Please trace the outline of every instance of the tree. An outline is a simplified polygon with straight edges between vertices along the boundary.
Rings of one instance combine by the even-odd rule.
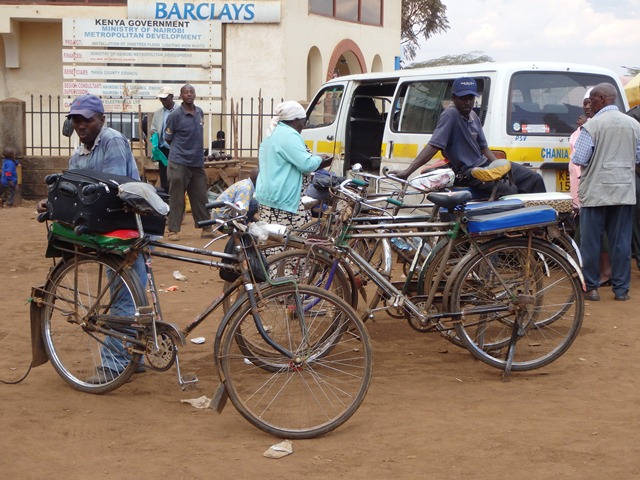
[[[402,0],[401,44],[404,48],[404,53],[407,59],[412,60],[415,56],[421,38],[428,39],[434,34],[443,32],[449,29],[449,24],[446,15],[446,6],[439,0]]]
[[[626,76],[629,76],[634,77],[640,73],[640,67],[633,67],[623,66],[621,67],[627,70]]]
[[[431,67],[453,65],[464,65],[488,62],[494,62],[495,60],[491,57],[480,51],[473,51],[465,54],[455,55],[446,55],[438,58],[420,62],[413,63],[406,67],[411,69],[416,68]]]

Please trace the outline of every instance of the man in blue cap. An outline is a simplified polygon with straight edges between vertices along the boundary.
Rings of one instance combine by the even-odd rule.
[[[94,95],[87,94],[77,97],[73,102],[68,116],[71,120],[74,129],[80,139],[81,144],[72,155],[69,164],[69,169],[87,168],[102,172],[128,176],[136,180],[140,179],[138,169],[128,139],[121,133],[105,125],[104,107],[100,98]]]
[[[484,182],[472,177],[470,173],[473,168],[485,166],[496,159],[494,153],[490,150],[479,118],[473,109],[478,94],[476,81],[469,77],[461,77],[454,81],[452,87],[452,105],[443,110],[433,133],[428,143],[411,164],[404,171],[392,172],[397,176],[406,179],[417,169],[431,160],[437,152],[441,151],[456,174],[455,185],[471,188],[490,196],[495,182]],[[498,196],[519,193],[540,193],[546,191],[542,177],[521,164],[511,163],[514,186],[502,181],[498,186]]]
[[[77,97],[72,103],[68,116],[71,120],[73,127],[81,142],[69,160],[69,169],[90,169],[100,172],[127,176],[140,181],[139,172],[128,139],[121,133],[105,125],[104,106],[100,98],[89,93]],[[92,384],[103,384],[114,380],[126,367],[130,360],[120,340],[106,336],[100,352],[101,363],[85,381]],[[112,307],[110,311],[112,315],[132,316],[136,313],[134,303],[130,293],[123,291],[116,285]],[[146,287],[146,273],[142,257],[138,257],[134,263],[132,268],[140,280],[142,285]],[[42,213],[47,210],[46,199],[38,203],[37,210]],[[144,367],[139,365],[136,371],[143,371]]]

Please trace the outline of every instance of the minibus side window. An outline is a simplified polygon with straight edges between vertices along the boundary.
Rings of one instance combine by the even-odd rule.
[[[593,74],[568,72],[518,72],[513,75],[510,83],[507,128],[507,133],[513,135],[536,136],[569,136],[577,127],[576,121],[583,112],[583,98],[588,88],[603,82],[615,84],[612,79],[606,76]],[[617,102],[619,109],[624,109],[619,91]]]
[[[313,104],[308,110],[308,119],[304,128],[307,129],[327,126],[333,124],[336,119],[341,100],[342,100],[344,89],[342,84],[337,86],[333,86],[322,91]]]
[[[451,104],[451,90],[454,79],[441,79],[439,80],[419,81],[406,84],[402,86],[394,104],[391,127],[393,131],[400,133],[425,133],[430,134],[434,131],[442,111]],[[485,79],[480,78],[476,80],[480,94],[476,100],[474,109],[483,122],[485,117],[481,112]]]

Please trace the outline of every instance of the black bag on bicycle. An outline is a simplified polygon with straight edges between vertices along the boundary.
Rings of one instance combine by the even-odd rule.
[[[259,283],[265,282],[267,278],[264,270],[267,265],[267,259],[263,252],[257,249],[250,235],[247,233],[239,235],[247,257],[250,269],[256,282]],[[226,268],[222,267],[219,271],[220,278],[225,281],[230,282],[234,282],[241,274],[234,268]],[[234,238],[231,236],[225,246],[224,253],[231,254],[235,254],[234,246]],[[222,263],[230,264],[235,261],[228,259],[222,259]]]
[[[137,230],[134,213],[124,211],[125,204],[118,195],[118,185],[137,181],[130,177],[100,172],[89,169],[66,170],[61,174],[48,175],[45,180],[48,186],[48,200],[49,220],[57,221],[73,228],[78,228],[80,233],[104,233],[116,230]],[[153,215],[144,215],[142,221],[145,233],[155,235],[163,235],[166,221],[165,217]]]

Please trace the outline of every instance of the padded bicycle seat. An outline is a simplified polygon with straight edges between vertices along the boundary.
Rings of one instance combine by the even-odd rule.
[[[509,211],[524,208],[525,204],[522,200],[516,199],[510,199],[506,200],[502,199],[497,201],[481,202],[468,204],[464,206],[465,216],[467,219],[474,218],[478,216]]]
[[[427,199],[431,202],[441,207],[451,210],[460,205],[470,200],[473,197],[469,191],[463,190],[465,191],[445,192],[432,192],[427,195]]]
[[[478,180],[485,182],[490,182],[499,180],[509,173],[511,169],[511,163],[505,159],[499,159],[492,162],[485,167],[476,167],[471,170],[471,175]]]

